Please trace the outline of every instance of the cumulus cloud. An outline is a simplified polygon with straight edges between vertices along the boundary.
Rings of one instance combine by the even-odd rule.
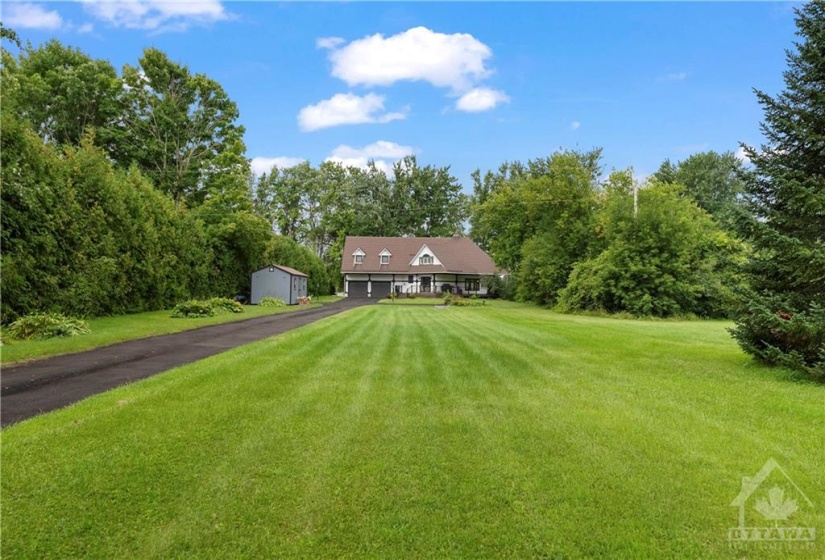
[[[570,125],[570,129],[573,131],[575,131],[579,129],[581,125],[582,124],[578,121],[573,121]]]
[[[481,87],[470,90],[460,97],[456,103],[456,109],[466,112],[480,112],[489,110],[501,103],[506,103],[511,100],[504,92],[488,88]]]
[[[331,154],[326,160],[339,163],[344,166],[348,166],[366,169],[370,160],[374,162],[377,169],[388,175],[392,173],[393,164],[408,155],[416,153],[415,148],[387,141],[378,141],[358,149],[347,145],[340,145],[333,150]]]
[[[42,6],[30,3],[16,3],[10,2],[4,4],[3,20],[7,26],[15,28],[53,30],[61,28],[63,24],[63,19],[57,11],[44,9]]]
[[[254,174],[259,176],[265,173],[269,174],[273,167],[276,166],[281,169],[297,166],[305,160],[300,158],[288,157],[256,157],[251,160],[251,168]]]
[[[451,88],[455,92],[465,91],[492,73],[484,63],[493,55],[490,48],[469,34],[446,34],[435,32],[424,27],[417,27],[389,37],[377,34],[353,41],[343,46],[330,47],[330,59],[333,65],[332,75],[351,85],[376,86],[388,86],[400,81],[425,81],[437,87]]]
[[[202,25],[229,19],[229,15],[219,0],[180,1],[138,0],[126,2],[100,2],[93,0],[82,0],[87,12],[115,27],[160,31],[183,31],[194,25]]]
[[[384,113],[384,96],[372,93],[362,96],[349,93],[345,94],[336,94],[331,98],[303,108],[298,115],[298,120],[300,128],[305,131],[310,131],[347,124],[376,123],[385,123],[406,118],[405,111]]]

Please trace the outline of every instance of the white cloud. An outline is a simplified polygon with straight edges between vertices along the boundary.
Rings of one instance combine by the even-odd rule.
[[[665,82],[682,81],[686,79],[689,75],[685,72],[675,72],[659,76],[656,81]]]
[[[91,33],[94,29],[94,28],[93,24],[89,23],[85,23],[77,27],[77,33],[82,34]]]
[[[84,4],[86,11],[115,27],[161,31],[183,31],[195,24],[206,24],[228,19],[229,15],[219,0],[181,1],[137,0],[126,2],[100,2],[93,0],[81,0]]]
[[[322,49],[333,49],[346,42],[345,39],[338,37],[324,37],[316,40],[316,47]]]
[[[4,8],[3,19],[6,25],[13,28],[34,29],[45,29],[52,30],[61,28],[63,24],[62,18],[58,12],[53,10],[48,11],[39,5],[28,3],[16,3],[10,2],[4,4]]]
[[[387,141],[378,141],[361,148],[356,148],[346,145],[340,145],[333,150],[331,154],[326,160],[340,163],[341,165],[366,169],[370,160],[374,162],[377,169],[388,175],[392,173],[393,164],[408,155],[416,153],[415,148]]]
[[[343,80],[350,85],[379,86],[388,86],[400,81],[426,81],[437,87],[449,87],[455,92],[465,91],[492,73],[484,64],[492,55],[491,49],[471,35],[458,33],[449,35],[432,31],[424,27],[417,27],[387,38],[380,34],[365,37],[338,48],[332,48],[329,56],[333,66],[332,75]]]
[[[276,166],[281,169],[296,166],[306,160],[300,158],[286,157],[256,157],[251,160],[251,168],[254,174],[259,176],[265,173],[269,173],[275,165]]]
[[[579,129],[581,125],[582,124],[578,121],[573,121],[570,125],[570,129],[573,131],[575,131]]]
[[[745,152],[744,148],[741,145],[735,152],[735,157],[741,161],[745,165],[752,163],[750,159]]]
[[[405,112],[384,113],[384,96],[370,93],[362,97],[351,93],[337,94],[331,98],[303,108],[298,115],[299,126],[305,131],[310,131],[347,124],[376,123],[385,123],[406,118]]]
[[[467,112],[478,112],[490,110],[500,103],[507,103],[511,99],[503,92],[488,88],[481,87],[470,90],[460,97],[456,103],[456,109]]]

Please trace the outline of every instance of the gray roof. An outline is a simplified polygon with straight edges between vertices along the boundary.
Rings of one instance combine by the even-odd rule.
[[[271,264],[261,268],[257,271],[263,270],[274,267],[293,276],[308,277],[308,275],[301,272],[295,269],[288,267],[280,265]]]

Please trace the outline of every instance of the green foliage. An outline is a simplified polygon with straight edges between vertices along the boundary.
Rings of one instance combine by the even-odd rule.
[[[786,90],[774,97],[758,91],[757,98],[765,111],[762,128],[768,142],[758,150],[745,146],[745,151],[753,165],[753,172],[745,176],[745,204],[749,213],[742,213],[738,223],[741,233],[753,248],[753,254],[745,269],[749,289],[743,290],[734,336],[745,351],[766,362],[782,364],[804,370],[821,379],[825,378],[825,317],[822,312],[825,302],[825,186],[825,153],[822,134],[825,127],[825,2],[816,0],[797,9],[798,42],[795,50],[787,53],[788,69],[784,74]]]
[[[209,300],[209,304],[217,311],[226,311],[232,313],[244,313],[244,307],[238,302],[231,299],[215,297]]]
[[[173,318],[191,318],[210,317],[215,315],[215,307],[211,301],[195,300],[190,300],[178,304],[174,308],[170,316]]]
[[[477,173],[472,237],[482,239],[497,265],[513,274],[518,283],[517,294],[520,299],[546,304],[553,304],[564,286],[574,263],[587,255],[589,245],[592,240],[592,222],[597,205],[597,179],[600,172],[599,164],[600,150],[589,152],[564,151],[555,153],[548,158],[529,161],[527,167],[513,164],[502,168],[499,176],[488,176],[483,184]]]
[[[732,152],[718,153],[711,151],[693,155],[675,165],[667,159],[652,178],[660,182],[682,184],[685,188],[684,193],[692,198],[699,206],[710,214],[727,229],[733,229],[733,221],[738,209],[744,186],[741,177],[743,173],[743,164]]]
[[[146,48],[136,67],[125,65],[123,71],[123,83],[127,86],[123,92],[122,115],[117,128],[113,130],[113,158],[124,165],[136,163],[161,191],[171,196],[176,202],[196,206],[204,202],[209,194],[224,193],[225,189],[213,187],[224,177],[240,173],[245,181],[248,171],[248,163],[243,156],[245,150],[242,139],[244,128],[236,124],[239,114],[236,105],[217,82],[201,74],[191,74],[188,68],[169,59],[166,54],[156,48]],[[235,187],[245,188],[245,184],[234,183]]]
[[[78,144],[85,133],[91,129],[103,129],[113,125],[121,111],[120,96],[123,86],[113,66],[107,61],[93,59],[78,49],[64,46],[55,39],[37,48],[27,45],[21,52],[17,61],[8,56],[4,61],[3,82],[3,102],[6,110],[14,111],[20,118],[29,122],[40,137],[58,145]]]
[[[497,275],[485,276],[481,278],[481,285],[487,288],[487,296],[494,298],[500,298],[510,300],[515,299],[517,286],[517,283],[514,277],[510,275],[505,275],[501,277]]]
[[[455,294],[446,294],[443,299],[444,304],[448,306],[465,307],[473,307],[486,305],[486,301],[475,297],[466,298]]]
[[[285,169],[273,168],[270,173],[260,176],[254,184],[253,197],[255,211],[266,219],[281,235],[294,239],[324,261],[333,284],[340,284],[339,276],[341,253],[346,235],[387,236],[413,235],[445,236],[461,230],[467,211],[466,199],[456,178],[449,174],[449,167],[420,166],[415,157],[410,156],[395,165],[392,177],[388,177],[371,162],[366,170],[326,161],[315,169],[307,162]]]
[[[731,332],[745,352],[758,357],[766,363],[784,366],[804,371],[825,382],[825,307],[812,301],[807,308],[796,311],[787,298],[780,295],[748,298],[737,320],[737,327]]]
[[[41,313],[22,317],[13,322],[6,331],[9,337],[16,340],[39,340],[60,337],[67,337],[90,333],[87,321],[69,317],[56,313]]]
[[[260,301],[258,305],[265,307],[283,307],[287,304],[281,299],[270,296],[264,296]]]
[[[208,295],[218,291],[210,278],[213,256],[202,223],[153,187],[135,168],[127,171],[114,169],[104,153],[88,135],[78,147],[70,147],[61,152],[45,143],[10,111],[3,111],[2,160],[2,232],[2,311],[5,321],[46,308],[80,316],[96,316],[166,308],[187,297]]]
[[[637,217],[633,215],[632,194],[617,190],[608,194],[599,222],[605,236],[606,249],[596,256],[577,264],[561,294],[560,307],[566,310],[604,311],[614,313],[625,311],[637,316],[663,317],[690,314],[707,317],[723,317],[728,315],[732,301],[731,286],[737,283],[734,264],[742,255],[741,245],[717,226],[707,214],[690,200],[681,196],[681,187],[659,183],[654,183],[639,192]]]
[[[316,295],[326,295],[334,293],[334,286],[329,276],[328,271],[321,259],[305,247],[300,245],[292,239],[282,236],[274,236],[269,241],[263,253],[264,257],[264,262],[273,263],[293,268],[308,275],[308,293]]]

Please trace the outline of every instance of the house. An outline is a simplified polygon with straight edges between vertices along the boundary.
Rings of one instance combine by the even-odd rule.
[[[289,304],[298,304],[298,298],[307,296],[307,275],[289,267],[277,265],[270,265],[252,273],[251,280],[251,292],[250,303],[258,304],[265,295],[278,298]]]
[[[342,273],[344,277],[344,290],[347,296],[382,298],[393,292],[400,294],[433,294],[443,292],[460,293],[466,295],[487,295],[487,288],[481,283],[482,277],[494,275],[499,272],[490,257],[468,238],[456,234],[451,237],[346,237],[342,261]]]

